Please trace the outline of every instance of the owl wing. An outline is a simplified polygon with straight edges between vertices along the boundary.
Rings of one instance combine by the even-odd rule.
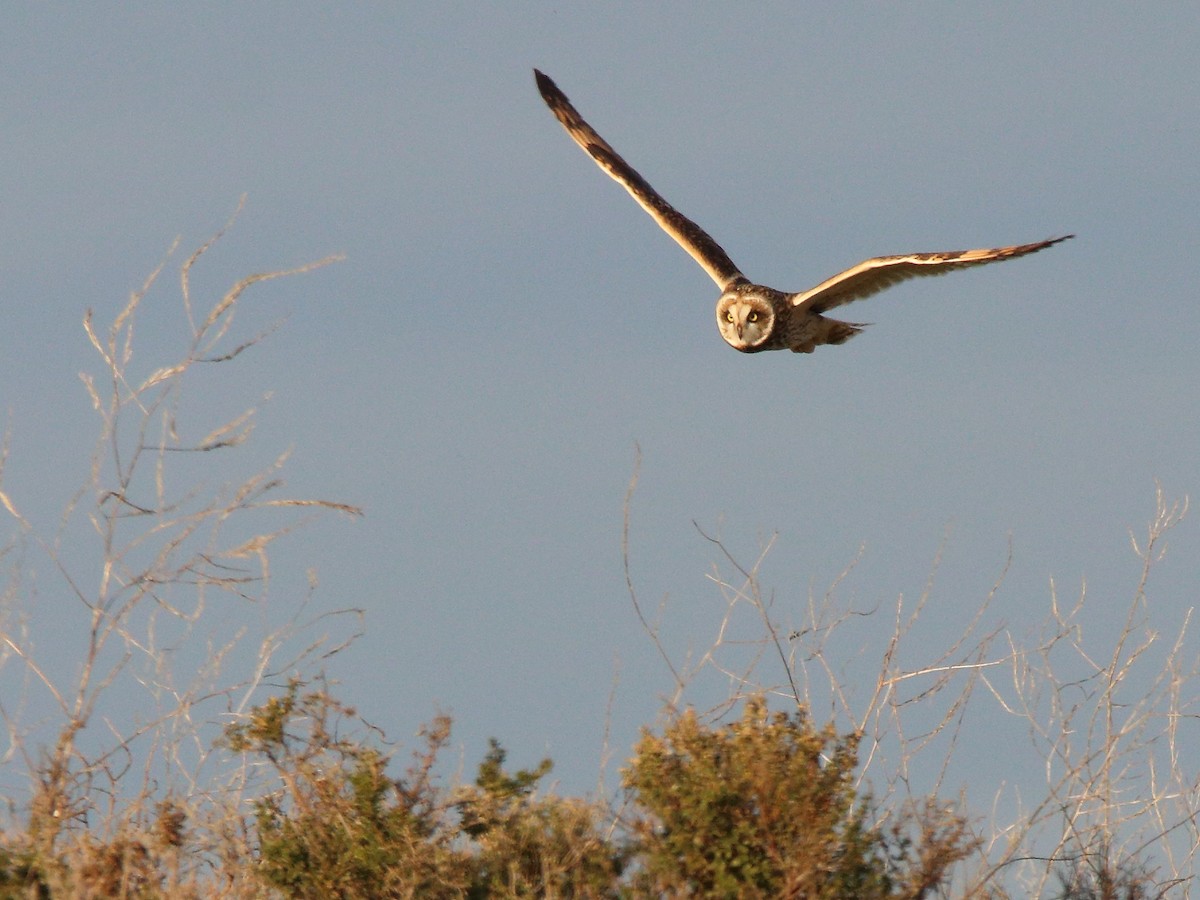
[[[818,314],[835,307],[873,295],[900,282],[915,277],[941,275],[953,270],[1011,259],[1035,252],[1075,236],[1074,234],[1032,243],[997,248],[925,253],[879,257],[866,260],[806,291],[792,295],[789,300],[793,305]]]
[[[607,174],[623,186],[637,202],[710,276],[723,290],[732,283],[745,278],[721,247],[704,230],[665,201],[578,113],[563,93],[548,76],[535,69],[535,78],[540,93],[547,105],[575,142],[586,151]]]

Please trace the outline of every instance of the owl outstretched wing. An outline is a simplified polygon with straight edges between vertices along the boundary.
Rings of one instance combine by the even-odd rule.
[[[940,275],[950,271],[1014,258],[1033,253],[1073,237],[1073,234],[1027,244],[987,249],[924,253],[879,257],[866,260],[806,291],[791,295],[790,302],[795,306],[817,314],[841,305],[873,295],[900,282],[916,277]]]
[[[607,174],[623,186],[645,211],[703,268],[722,290],[736,282],[746,280],[721,247],[704,230],[665,201],[581,116],[563,93],[548,76],[535,69],[535,79],[540,93],[547,105],[575,142],[586,151]]]

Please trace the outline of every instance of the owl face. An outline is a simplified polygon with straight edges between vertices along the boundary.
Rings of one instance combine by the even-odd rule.
[[[773,305],[765,299],[751,294],[729,292],[722,296],[717,305],[716,314],[719,331],[726,342],[739,351],[750,352],[760,348],[771,336],[775,322],[775,313]]]

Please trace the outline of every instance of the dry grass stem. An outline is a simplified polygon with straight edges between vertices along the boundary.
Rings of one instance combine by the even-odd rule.
[[[180,440],[181,422],[191,421],[186,390],[196,365],[229,363],[260,343],[261,335],[227,346],[240,301],[259,282],[312,271],[341,257],[244,277],[198,314],[189,276],[237,216],[188,258],[181,270],[181,292],[188,333],[178,356],[153,364],[144,375],[132,371],[138,313],[168,262],[165,258],[103,330],[88,310],[83,329],[100,362],[100,371],[80,375],[98,420],[98,435],[85,483],[68,500],[54,536],[41,535],[3,484],[8,443],[0,454],[0,504],[14,523],[26,556],[14,565],[29,566],[35,554],[48,561],[59,583],[40,582],[38,603],[58,608],[55,642],[78,640],[74,671],[38,648],[39,617],[14,615],[14,609],[33,609],[33,598],[19,577],[10,578],[0,625],[0,673],[26,686],[20,699],[6,692],[0,707],[9,741],[7,762],[21,761],[32,779],[24,832],[7,827],[5,852],[31,853],[41,866],[39,878],[57,895],[92,895],[102,886],[124,894],[136,890],[134,856],[160,857],[167,895],[197,895],[218,861],[246,852],[242,800],[251,785],[248,775],[212,749],[224,719],[244,713],[257,696],[286,673],[313,668],[354,639],[356,610],[306,616],[311,589],[256,641],[248,640],[270,617],[262,611],[271,591],[270,547],[306,522],[286,514],[332,512],[358,517],[360,509],[338,501],[280,496],[285,453],[265,470],[211,489],[198,479],[180,490],[172,461],[188,454],[212,456],[211,472],[227,479],[233,452],[251,439],[256,411],[252,407],[200,432],[198,440]],[[36,685],[51,702],[53,715],[27,695]],[[183,829],[204,850],[198,854],[180,850]],[[38,720],[24,721],[33,706],[43,710]],[[321,630],[344,633],[332,642]],[[240,613],[228,603],[251,603]]]
[[[991,605],[1002,589],[1013,562],[1011,548],[990,590],[978,603],[957,637],[938,649],[916,636],[933,594],[945,543],[936,555],[925,588],[913,604],[899,596],[892,610],[890,633],[872,652],[857,645],[855,625],[877,619],[882,608],[858,610],[842,605],[837,592],[862,557],[861,549],[822,597],[810,592],[806,604],[795,604],[800,624],[785,626],[790,607],[760,583],[763,563],[777,547],[777,535],[765,541],[751,564],[740,563],[720,537],[698,530],[717,552],[710,578],[724,603],[707,650],[675,661],[666,653],[661,619],[651,624],[641,612],[628,565],[628,534],[636,471],[625,501],[626,581],[640,621],[673,675],[674,687],[669,710],[686,710],[688,696],[711,696],[699,679],[709,669],[725,679],[729,694],[701,715],[718,720],[750,698],[767,693],[805,711],[822,710],[859,740],[859,785],[879,802],[883,821],[948,789],[959,796],[958,805],[979,801],[977,784],[951,784],[969,710],[992,703],[990,717],[973,717],[973,729],[993,727],[997,713],[1028,733],[1030,760],[1044,772],[1039,797],[1031,802],[1029,784],[999,787],[988,802],[992,812],[976,835],[979,850],[957,876],[962,896],[1013,897],[1046,896],[1058,879],[1077,884],[1133,882],[1167,893],[1191,882],[1200,845],[1200,776],[1190,749],[1197,736],[1182,733],[1198,719],[1195,701],[1200,664],[1188,638],[1192,609],[1169,625],[1169,642],[1155,625],[1168,611],[1153,612],[1148,592],[1153,570],[1165,558],[1167,534],[1186,516],[1188,500],[1169,502],[1158,485],[1153,516],[1144,536],[1129,536],[1141,571],[1118,628],[1110,640],[1086,629],[1093,600],[1085,585],[1067,608],[1051,582],[1047,619],[1033,635],[1016,635],[1002,622],[989,622]],[[873,685],[866,690],[856,667],[873,652],[878,663]]]

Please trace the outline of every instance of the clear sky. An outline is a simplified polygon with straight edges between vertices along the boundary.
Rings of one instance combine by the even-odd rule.
[[[2,152],[0,402],[12,431],[4,488],[48,534],[86,468],[95,422],[77,372],[99,369],[79,322],[88,307],[105,323],[182,236],[135,337],[147,372],[182,343],[176,269],[248,194],[246,212],[197,272],[197,289],[215,294],[241,276],[344,252],[344,263],[255,289],[239,321],[248,332],[286,316],[282,328],[195,401],[199,423],[263,401],[249,458],[264,461],[291,447],[287,490],[364,506],[362,521],[330,518],[281,542],[273,556],[275,616],[293,604],[306,567],[320,573],[314,610],[362,607],[366,636],[328,665],[342,695],[402,745],[438,710],[456,717],[455,752],[470,770],[496,735],[520,766],[551,755],[564,791],[594,787],[606,734],[617,766],[672,685],[627,596],[621,557],[622,505],[639,446],[643,455],[630,535],[632,578],[651,609],[666,596],[663,638],[674,654],[708,647],[724,605],[708,574],[722,556],[696,529],[719,534],[746,563],[777,533],[762,575],[785,627],[861,552],[839,596],[860,609],[919,596],[941,548],[927,627],[909,652],[936,654],[984,597],[1012,551],[1011,569],[986,621],[1022,637],[1048,613],[1051,578],[1071,597],[1086,578],[1098,635],[1120,626],[1138,569],[1127,538],[1152,516],[1156,479],[1171,498],[1200,491],[1200,311],[1193,272],[1200,239],[1200,5],[926,3],[922,4],[382,4],[17,4],[0,13]],[[904,285],[841,312],[872,327],[848,344],[807,355],[734,353],[716,334],[714,284],[564,133],[535,92],[533,66],[550,74],[595,127],[673,203],[707,229],[754,281],[799,291],[870,255],[1027,242],[1074,231],[1076,240],[1014,262]],[[1194,518],[1179,527],[1155,586],[1153,613],[1169,633],[1196,599],[1198,537]],[[32,621],[42,654],[72,661],[78,608],[43,564]],[[970,726],[983,747],[1020,747],[1012,722],[984,700]],[[863,645],[878,646],[893,626],[889,612],[856,626]],[[689,700],[707,709],[726,692],[718,678],[698,685]],[[1005,772],[1000,762],[974,785],[983,808]],[[231,454],[229,481],[247,471]]]

